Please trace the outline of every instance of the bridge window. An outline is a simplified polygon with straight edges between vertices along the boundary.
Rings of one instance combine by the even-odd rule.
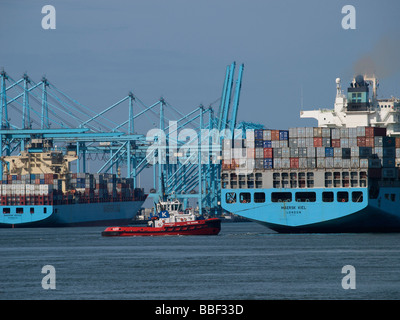
[[[323,192],[322,195],[322,201],[325,202],[333,202],[334,200],[334,193],[332,192]]]
[[[251,194],[247,192],[245,193],[240,193],[240,203],[250,203],[251,199]]]
[[[23,214],[23,208],[21,207],[17,207],[16,209],[16,213],[19,214]]]
[[[235,203],[236,203],[236,193],[234,192],[230,192],[226,194],[226,203],[230,204]]]
[[[292,200],[292,193],[290,192],[272,192],[271,195],[271,201],[274,202],[291,202]]]
[[[352,202],[363,202],[363,193],[359,191],[356,191],[352,192]]]
[[[340,202],[348,202],[349,198],[348,192],[338,192],[337,195],[337,201]]]
[[[264,203],[265,201],[265,193],[263,192],[255,192],[254,195],[254,202],[257,203]]]
[[[10,208],[9,207],[7,208],[3,208],[3,214],[10,214]]]
[[[314,192],[296,192],[295,196],[295,200],[298,202],[315,202],[316,200],[316,193]]]

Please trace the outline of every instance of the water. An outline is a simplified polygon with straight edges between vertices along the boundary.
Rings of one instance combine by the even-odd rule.
[[[225,223],[219,236],[183,236],[111,238],[101,237],[102,228],[0,229],[0,299],[203,299],[400,299],[400,234],[278,234],[256,223]],[[43,265],[53,265],[56,271],[56,290],[43,290],[41,283],[44,276],[41,272]],[[343,290],[341,282],[344,276],[341,272],[343,265],[353,265],[356,271],[356,289]]]

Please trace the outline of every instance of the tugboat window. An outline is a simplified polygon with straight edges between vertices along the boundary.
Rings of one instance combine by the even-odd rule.
[[[263,192],[255,192],[254,195],[254,202],[257,203],[264,203],[265,201],[265,193]]]
[[[230,192],[226,194],[226,202],[229,204],[236,203],[236,193],[232,192]]]
[[[274,202],[291,202],[292,200],[292,193],[288,192],[272,192],[271,195],[271,201]]]
[[[248,192],[244,193],[240,193],[240,203],[250,203],[251,199],[251,197],[250,193],[246,193]]]

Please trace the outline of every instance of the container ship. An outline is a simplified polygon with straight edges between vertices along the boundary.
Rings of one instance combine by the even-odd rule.
[[[289,233],[396,232],[400,231],[400,133],[400,100],[396,98],[384,99],[377,99],[377,82],[374,77],[358,76],[352,80],[346,94],[342,93],[340,78],[336,79],[336,96],[334,109],[303,111],[299,114],[303,118],[314,118],[318,120],[318,127],[299,127],[286,130],[273,130],[263,129],[246,131],[246,139],[223,140],[223,158],[221,176],[221,204],[224,210],[256,221],[278,232]]]
[[[120,178],[113,174],[71,173],[69,169],[71,162],[77,159],[76,150],[69,149],[65,154],[60,150],[53,149],[52,140],[40,139],[32,139],[27,144],[25,149],[17,156],[5,156],[0,158],[3,164],[3,175],[0,186],[1,196],[0,219],[0,227],[50,227],[119,225],[130,223],[146,199],[143,189],[133,188],[133,179]]]

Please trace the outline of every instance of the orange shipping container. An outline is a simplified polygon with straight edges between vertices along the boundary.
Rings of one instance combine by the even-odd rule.
[[[275,141],[279,141],[280,140],[279,131],[280,130],[271,130],[271,140]]]

